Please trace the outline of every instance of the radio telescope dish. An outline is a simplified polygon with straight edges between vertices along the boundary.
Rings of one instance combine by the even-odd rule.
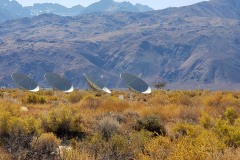
[[[74,89],[71,83],[67,81],[64,77],[58,74],[54,73],[46,73],[44,76],[48,83],[55,89],[65,92],[69,93],[73,91]]]
[[[36,92],[39,91],[40,88],[39,87],[35,81],[34,81],[29,77],[23,74],[19,73],[13,73],[11,76],[11,77],[15,82],[19,88],[27,90],[32,92]]]
[[[146,82],[145,82],[140,78],[139,77],[129,73],[122,73],[121,75],[120,73],[120,78],[121,78],[130,90],[131,90],[145,94],[149,94],[151,93],[151,89]]]
[[[100,77],[100,78],[89,76],[88,76],[83,73],[83,75],[85,78],[85,79],[87,82],[90,88],[96,90],[103,91],[107,93],[111,94],[111,91],[103,84],[102,80],[103,76]]]

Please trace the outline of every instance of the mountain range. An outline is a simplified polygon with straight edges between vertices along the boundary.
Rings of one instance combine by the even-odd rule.
[[[13,0],[12,1],[8,0],[1,0],[0,3],[0,23],[5,21],[8,20],[15,19],[27,16],[31,15],[30,14],[30,12],[26,9],[21,6],[17,1]]]
[[[240,6],[239,0],[212,0],[199,3],[190,6],[138,13],[130,12],[110,12],[90,13],[81,15],[74,17],[64,17],[52,14],[43,14],[38,16],[13,20],[0,24],[0,85],[10,87],[14,85],[10,77],[11,73],[15,72],[19,72],[27,74],[32,74],[34,80],[38,81],[42,87],[48,87],[43,77],[46,72],[64,73],[67,78],[78,88],[85,88],[86,84],[81,73],[85,73],[98,76],[104,75],[105,80],[111,88],[119,88],[124,87],[118,75],[123,72],[129,72],[137,75],[142,74],[144,80],[151,84],[157,81],[159,77],[168,82],[168,88],[173,89],[196,89],[200,88],[209,89],[240,89],[240,13],[238,9]]]
[[[46,13],[50,13],[62,16],[76,16],[82,14],[90,13],[95,12],[117,12],[122,11],[137,12],[141,12],[152,11],[153,9],[145,5],[138,4],[134,5],[129,2],[116,2],[112,0],[102,0],[98,2],[92,4],[86,7],[79,5],[68,8],[59,4],[47,3],[37,3],[32,6],[24,7],[14,0],[1,0],[0,3],[0,23],[5,21],[19,18],[35,16]]]

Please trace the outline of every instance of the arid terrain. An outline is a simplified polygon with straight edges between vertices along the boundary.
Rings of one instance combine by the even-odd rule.
[[[167,159],[172,160],[190,160],[194,159],[203,160],[210,160],[214,159],[223,160],[227,159],[232,160],[240,159],[240,116],[240,92],[226,91],[211,92],[202,90],[188,91],[179,90],[175,91],[167,91],[163,90],[155,91],[149,95],[143,95],[136,93],[132,93],[132,98],[129,99],[130,93],[127,91],[113,91],[112,95],[89,91],[78,91],[68,94],[57,91],[47,90],[33,93],[15,89],[8,90],[0,90],[0,159],[8,160],[13,159],[59,159],[64,160],[91,159],[101,160],[105,159],[122,160],[130,160],[134,159],[138,160],[163,160]],[[124,100],[119,99],[120,94],[124,96]]]

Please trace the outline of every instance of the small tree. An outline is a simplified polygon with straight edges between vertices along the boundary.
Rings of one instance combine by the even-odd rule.
[[[164,89],[166,87],[167,83],[165,82],[160,82],[153,85],[156,89]]]

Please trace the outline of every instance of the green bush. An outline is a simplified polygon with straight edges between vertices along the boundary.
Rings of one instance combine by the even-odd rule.
[[[42,125],[43,129],[47,132],[52,132],[61,137],[70,137],[68,138],[75,137],[80,137],[84,135],[83,120],[81,115],[74,109],[70,107],[67,107],[64,106],[50,110],[48,114],[47,115],[43,115],[41,119],[42,121]]]
[[[201,129],[201,127],[199,126],[187,123],[179,123],[175,125],[173,129],[173,131],[176,137],[181,136],[187,136],[196,137],[199,133]]]
[[[229,122],[225,120],[219,119],[218,118],[215,124],[214,129],[217,134],[224,142],[227,146],[237,148],[240,146],[240,118],[236,119],[234,125],[229,124]]]
[[[230,124],[234,124],[236,118],[237,119],[239,117],[239,113],[233,108],[232,107],[228,107],[225,112],[226,113],[224,113],[226,117]]]
[[[157,134],[165,136],[166,134],[166,130],[161,120],[158,116],[154,115],[148,115],[150,116],[146,116],[137,120],[134,127],[138,131],[143,129],[148,130],[148,131],[157,133]]]
[[[33,137],[37,136],[40,132],[39,127],[37,124],[38,120],[36,118],[30,117],[20,117],[11,115],[9,112],[2,112],[0,115],[0,136],[1,144],[10,152],[13,159],[23,159],[25,158],[22,158],[26,156],[29,149],[30,143],[31,142]]]
[[[9,138],[10,137],[15,137],[26,136],[37,135],[41,132],[39,120],[33,117],[27,117],[25,118],[21,117],[13,116],[8,112],[4,112],[0,113],[0,136]]]
[[[7,133],[12,136],[17,136],[15,137],[19,136],[26,135],[30,133],[29,128],[27,121],[21,118],[15,117],[11,117],[8,119],[7,126]]]
[[[40,97],[36,95],[29,95],[27,98],[27,102],[26,100],[27,103],[38,104],[42,104],[46,103],[46,101],[44,97]]]
[[[135,159],[143,159],[148,160],[146,159],[161,160],[165,160],[169,159],[169,155],[171,155],[173,146],[171,141],[170,138],[161,136],[157,136],[159,137],[149,138],[144,144],[144,145],[143,149],[138,152]]]
[[[225,147],[225,146],[217,136],[216,134],[208,130],[202,128],[202,129],[198,131],[198,134],[193,137],[194,136],[189,136],[187,135],[174,140],[173,141],[170,146],[171,148],[170,153],[166,159],[168,159],[195,160],[195,159],[199,160],[208,159],[206,160],[219,159],[220,152],[221,154]]]
[[[206,113],[202,113],[201,117],[199,119],[200,124],[206,129],[208,129],[212,127],[213,123],[213,121],[211,117]]]

